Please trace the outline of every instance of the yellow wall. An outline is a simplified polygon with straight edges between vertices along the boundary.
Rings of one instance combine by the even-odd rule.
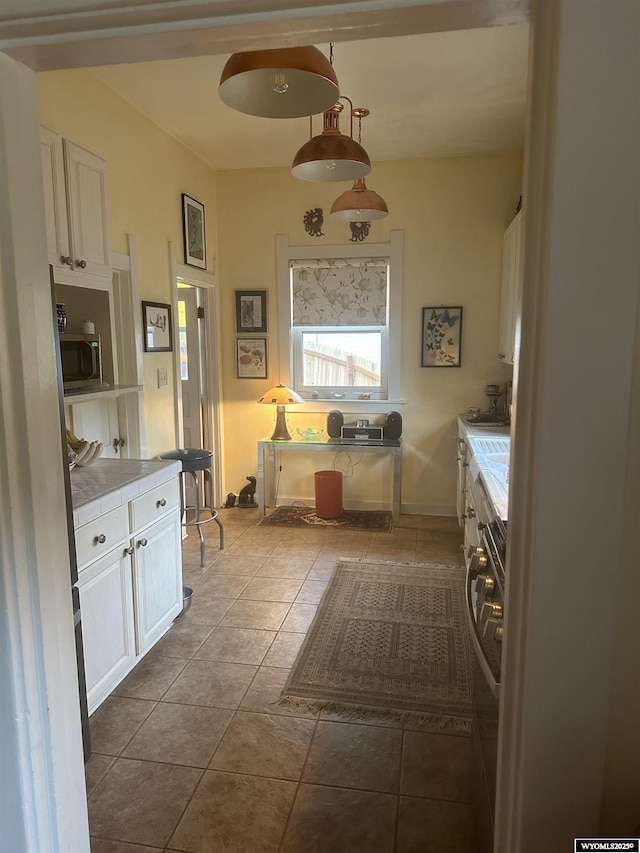
[[[38,74],[41,121],[101,155],[107,162],[107,189],[111,247],[112,251],[127,252],[127,233],[135,235],[138,257],[139,299],[170,303],[172,296],[168,259],[168,242],[174,241],[178,261],[183,260],[182,215],[182,192],[186,193],[204,204],[206,217],[207,261],[210,272],[216,252],[216,196],[215,173],[202,161],[94,77],[89,71],[75,70]],[[173,388],[173,355],[169,353],[144,353],[144,396],[148,456],[175,447]],[[165,388],[157,388],[157,370],[160,366],[169,370],[169,383]]]
[[[319,184],[295,180],[286,169],[215,172],[85,70],[38,74],[42,122],[104,156],[107,162],[111,249],[126,252],[126,234],[136,236],[140,298],[171,302],[167,242],[174,241],[178,260],[182,260],[182,191],[205,204],[209,271],[214,257],[219,259],[225,478],[222,491],[238,492],[256,468],[256,439],[272,433],[273,413],[254,401],[279,377],[275,264],[275,235],[287,234],[291,245],[349,244],[349,225],[331,221],[327,214],[333,201],[349,184]],[[368,241],[385,242],[392,228],[405,231],[402,351],[402,405],[393,403],[404,419],[403,505],[410,511],[452,511],[455,504],[455,415],[472,405],[486,407],[483,389],[488,382],[503,383],[511,371],[497,360],[497,345],[502,235],[513,215],[521,184],[522,157],[520,153],[376,163],[368,183],[388,200],[390,216],[373,224]],[[268,380],[237,379],[235,361],[235,289],[264,289],[268,290]],[[174,445],[173,358],[169,353],[144,354],[144,391],[148,454],[152,456]],[[464,306],[462,367],[458,369],[425,369],[420,367],[421,307],[444,304]],[[384,460],[365,460],[354,468],[354,476],[345,482],[345,504],[359,505],[390,500],[390,484]],[[313,496],[312,470],[334,466],[333,453],[284,464],[279,492],[282,497],[308,499]],[[325,210],[324,236],[315,239],[304,232],[303,213],[317,206]],[[289,415],[291,427],[325,426],[325,415],[310,415],[302,405]],[[157,389],[157,367],[169,370],[169,385]],[[342,458],[339,467],[348,467],[349,459]],[[299,140],[291,139],[292,155]]]
[[[521,186],[522,156],[517,153],[376,163],[367,183],[388,201],[390,216],[372,224],[369,241],[386,242],[391,229],[403,229],[405,241],[402,344],[402,398],[407,404],[397,407],[403,416],[403,505],[412,511],[452,512],[455,505],[455,415],[470,406],[488,407],[483,391],[486,383],[502,383],[511,377],[511,369],[497,361],[497,345],[503,232],[513,217]],[[225,490],[237,492],[255,469],[255,440],[272,432],[274,418],[269,408],[254,403],[263,391],[279,380],[275,268],[275,234],[287,234],[291,245],[349,244],[349,224],[333,222],[327,215],[333,201],[349,185],[311,183],[297,180],[284,170],[250,170],[218,173],[219,227],[219,268],[223,317],[231,318],[222,331],[226,479]],[[239,289],[266,289],[268,293],[268,380],[236,379],[235,352],[234,290]],[[420,368],[421,308],[441,304],[464,306],[462,364],[460,369]],[[382,462],[364,460],[344,487],[345,505],[361,505],[390,498],[388,478]],[[322,454],[304,461],[284,456],[279,492],[283,497],[308,499],[313,495],[312,471],[333,465],[333,454]],[[325,212],[324,237],[314,238],[304,233],[303,213],[318,206]],[[326,426],[324,416],[306,414],[300,405],[288,415],[290,426]]]

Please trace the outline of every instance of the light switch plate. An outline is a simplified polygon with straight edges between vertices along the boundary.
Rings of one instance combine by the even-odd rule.
[[[167,369],[163,368],[158,368],[157,372],[158,388],[164,387],[168,385]]]

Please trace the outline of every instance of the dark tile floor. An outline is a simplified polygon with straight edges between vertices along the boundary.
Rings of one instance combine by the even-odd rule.
[[[193,604],[91,717],[93,754],[86,768],[92,853],[151,853],[159,850],[204,853],[474,853],[472,810],[469,804],[470,740],[466,737],[392,725],[355,723],[334,714],[300,715],[275,704],[338,557],[462,563],[461,535],[455,518],[404,516],[392,533],[257,527],[257,510],[222,510],[227,549],[219,552],[216,525],[207,527],[207,567],[200,569],[196,535],[185,540],[183,555],[184,583],[194,589]]]

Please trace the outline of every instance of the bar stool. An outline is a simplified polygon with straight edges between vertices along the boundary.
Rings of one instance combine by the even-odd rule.
[[[181,481],[181,515],[183,527],[196,527],[200,541],[201,567],[205,566],[205,542],[201,526],[214,520],[220,529],[220,550],[224,550],[224,529],[217,512],[212,506],[213,487],[211,474],[212,458],[212,452],[201,448],[182,448],[160,454],[160,458],[168,460],[177,460],[181,462],[182,468],[180,473]],[[195,507],[186,505],[184,473],[191,474],[194,481],[196,497]],[[195,521],[188,521],[187,514],[192,510],[195,514]],[[201,519],[201,515],[203,511],[209,512],[209,516]],[[200,505],[201,487],[204,498],[204,504]],[[203,481],[201,484],[200,475],[202,471]]]

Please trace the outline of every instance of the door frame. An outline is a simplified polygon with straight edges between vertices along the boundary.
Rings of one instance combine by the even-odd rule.
[[[222,408],[221,393],[221,356],[220,341],[221,337],[219,291],[215,259],[213,263],[213,274],[178,262],[173,242],[168,243],[173,317],[178,318],[178,283],[186,284],[201,289],[203,306],[206,319],[205,324],[203,368],[203,381],[207,390],[207,405],[202,409],[204,446],[212,451],[212,464],[213,506],[222,506],[222,484],[224,480]],[[182,388],[180,366],[180,349],[176,338],[174,349],[174,402],[176,447],[182,447],[183,441]]]

